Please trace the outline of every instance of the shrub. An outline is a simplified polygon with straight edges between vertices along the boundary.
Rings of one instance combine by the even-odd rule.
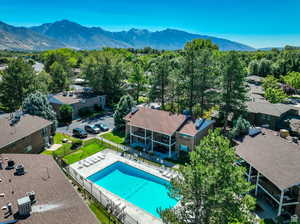
[[[229,135],[232,138],[238,137],[239,136],[248,134],[249,129],[251,126],[250,122],[245,119],[241,116],[239,116],[238,119],[233,122],[233,128],[230,130]]]
[[[264,97],[270,102],[273,103],[281,103],[285,102],[285,101],[287,98],[287,96],[281,88],[267,88],[265,91]]]
[[[59,108],[60,116],[60,121],[64,123],[71,123],[72,121],[73,114],[73,110],[72,106],[68,105],[63,105]]]
[[[80,117],[89,117],[87,116],[91,115],[92,111],[91,112],[90,108],[83,108],[79,109],[78,113]]]

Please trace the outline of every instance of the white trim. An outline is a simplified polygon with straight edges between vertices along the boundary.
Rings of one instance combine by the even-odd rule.
[[[277,217],[278,216],[282,215],[281,214],[282,206],[283,202],[284,192],[285,191],[281,190],[280,200],[279,205]]]
[[[260,188],[267,194],[276,202],[278,203],[276,204],[280,204],[280,202],[271,194],[263,187],[259,184],[258,185],[259,189]]]

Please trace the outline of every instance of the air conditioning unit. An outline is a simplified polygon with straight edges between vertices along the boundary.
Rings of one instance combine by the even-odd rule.
[[[31,201],[29,196],[28,196],[21,198],[17,200],[18,207],[18,211],[20,217],[21,216],[25,217],[30,215],[31,209]]]

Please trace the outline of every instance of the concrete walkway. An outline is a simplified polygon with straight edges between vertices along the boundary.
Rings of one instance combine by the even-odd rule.
[[[55,151],[61,147],[63,145],[61,144],[55,144],[51,145],[51,147],[45,150],[48,151]]]

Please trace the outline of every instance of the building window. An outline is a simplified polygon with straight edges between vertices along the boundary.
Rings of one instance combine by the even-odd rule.
[[[181,151],[189,152],[189,147],[185,145],[181,144],[180,143],[180,147],[179,147]]]
[[[181,137],[185,139],[190,139],[191,137],[191,136],[184,134],[180,134],[180,138]]]
[[[42,136],[44,137],[48,136],[48,133],[47,128],[43,128],[42,131]]]

